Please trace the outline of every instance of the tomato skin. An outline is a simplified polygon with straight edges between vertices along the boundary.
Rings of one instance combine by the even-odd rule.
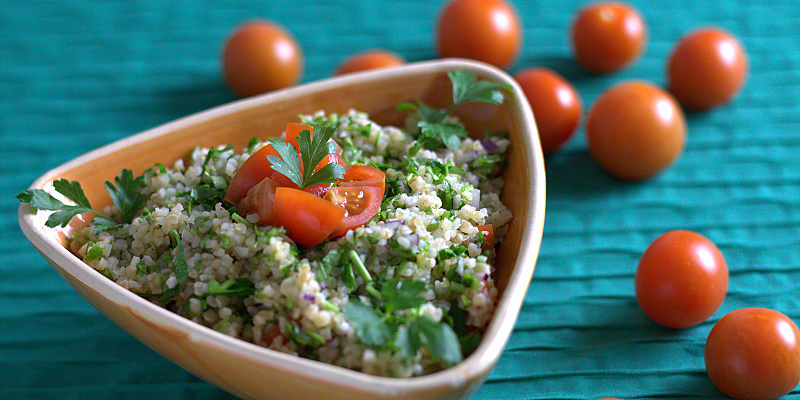
[[[227,41],[222,55],[223,73],[226,81],[231,90],[241,97],[248,97],[291,86],[299,81],[303,72],[303,57],[301,48],[293,36],[282,27],[269,21],[255,20],[239,26]]]
[[[249,190],[260,182],[265,178],[271,176],[274,172],[267,158],[268,155],[279,156],[278,152],[269,144],[267,144],[255,152],[242,164],[232,178],[226,191],[224,199],[234,204],[238,204],[240,200],[246,196]]]
[[[590,109],[587,120],[586,131],[588,147],[591,155],[605,170],[619,179],[628,180],[641,180],[651,177],[671,165],[683,150],[686,133],[686,122],[682,109],[670,94],[658,87],[642,81],[627,81],[619,84],[603,92]]]
[[[667,76],[669,89],[683,106],[692,110],[707,110],[727,102],[741,89],[748,73],[748,68],[745,51],[740,43],[730,34],[718,28],[703,28],[692,32],[680,40],[673,50],[668,61]]]
[[[800,381],[800,332],[796,324],[784,314],[774,310],[763,308],[743,308],[732,311],[719,320],[711,330],[706,341],[704,356],[707,373],[717,388],[727,395],[736,399],[764,400],[780,398],[793,390]]]
[[[573,85],[556,72],[547,68],[527,68],[516,73],[514,77],[522,89],[533,111],[543,152],[550,155],[563,145],[573,134],[578,126],[582,112],[582,101],[577,91]]]
[[[245,215],[253,213],[257,213],[259,217],[258,224],[269,225],[273,224],[275,220],[274,213],[274,200],[276,189],[280,186],[277,182],[267,177],[249,190],[247,194],[238,204],[239,213]]]
[[[722,254],[714,243],[698,233],[686,230],[673,230],[663,234],[650,244],[641,257],[635,273],[635,287],[636,299],[644,313],[655,322],[666,327],[679,329],[694,326],[701,323],[716,312],[726,296],[729,277],[727,264]]]
[[[337,68],[334,74],[337,76],[355,72],[398,66],[406,63],[405,59],[393,52],[385,50],[375,49],[357,53],[344,60]]]
[[[372,186],[380,189],[380,197],[382,200],[385,193],[385,174],[380,169],[359,163],[350,166],[346,167],[344,176],[339,182],[339,186],[345,187],[350,186]]]
[[[439,19],[437,27],[437,44],[440,57],[463,57],[488,63],[502,69],[509,67],[517,57],[522,43],[522,33],[521,24],[517,11],[508,3],[504,0],[451,0],[446,5]]]
[[[306,247],[313,247],[323,242],[340,224],[345,215],[345,209],[312,194],[296,189],[284,187],[277,187],[275,191],[273,211],[274,215],[274,225],[283,226],[289,231],[288,236],[297,243]]]
[[[590,5],[580,10],[573,23],[571,30],[572,43],[576,59],[588,71],[599,74],[614,72],[622,69],[630,64],[639,57],[644,50],[647,38],[646,25],[639,13],[632,6],[622,2],[598,2]]]
[[[483,235],[484,239],[486,242],[484,246],[482,247],[482,251],[486,251],[488,250],[495,251],[495,247],[493,227],[490,223],[485,225],[480,225],[477,227],[479,232]]]
[[[379,211],[382,199],[379,188],[371,186],[339,186],[331,189],[325,194],[324,199],[333,204],[346,210],[344,217],[339,225],[332,234],[333,237],[343,236],[348,231],[363,225],[371,219]]]

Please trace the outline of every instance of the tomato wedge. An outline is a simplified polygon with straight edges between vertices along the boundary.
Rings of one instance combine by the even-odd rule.
[[[274,225],[284,226],[288,231],[288,235],[297,243],[306,247],[313,247],[321,243],[331,235],[343,221],[346,213],[345,209],[322,198],[301,190],[285,187],[277,187],[274,196],[273,215]]]
[[[239,213],[245,215],[253,213],[257,213],[259,217],[258,224],[268,225],[274,223],[274,200],[276,189],[280,186],[275,181],[267,177],[249,190],[244,198],[242,198],[238,205]]]
[[[224,199],[234,204],[238,204],[240,200],[246,196],[249,190],[274,172],[267,158],[268,155],[279,156],[278,152],[273,148],[271,144],[267,144],[249,157],[235,173],[226,191]]]
[[[339,186],[331,189],[325,193],[324,199],[346,211],[341,222],[332,233],[333,237],[341,236],[345,234],[350,230],[363,225],[371,219],[379,211],[382,199],[380,189],[373,186]]]
[[[348,167],[345,165],[345,176],[339,181],[339,185],[344,187],[359,186],[372,186],[380,189],[380,198],[383,198],[385,191],[385,176],[384,172],[377,168],[358,163]]]
[[[479,231],[483,236],[486,243],[482,247],[482,251],[486,251],[488,250],[495,251],[494,240],[493,227],[490,223],[486,225],[479,225],[478,228]]]

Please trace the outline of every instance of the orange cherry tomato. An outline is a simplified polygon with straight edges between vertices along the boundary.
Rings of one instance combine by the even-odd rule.
[[[591,4],[579,11],[572,25],[572,42],[575,56],[578,62],[587,70],[594,73],[609,73],[622,69],[638,58],[645,49],[647,33],[645,23],[639,13],[632,6],[622,2],[599,2]]]
[[[642,255],[635,273],[635,292],[637,301],[645,314],[658,324],[671,328],[686,328],[700,324],[716,312],[726,296],[729,277],[727,265],[722,253],[710,240],[695,232],[684,230],[675,230],[665,233],[652,242]]]
[[[392,52],[384,50],[369,50],[352,55],[340,64],[335,72],[335,75],[341,75],[361,71],[399,66],[405,64],[405,59]]]
[[[796,324],[781,312],[764,308],[743,308],[732,311],[719,320],[711,330],[706,341],[704,357],[707,372],[714,385],[725,394],[735,399],[777,399],[791,392],[800,382],[800,332]]]
[[[437,43],[440,57],[456,57],[467,58],[485,62],[501,68],[508,68],[517,57],[522,43],[522,35],[521,24],[517,11],[508,3],[504,0],[451,0],[447,4],[439,18],[437,29]]]
[[[345,187],[352,186],[372,186],[380,189],[380,197],[382,200],[385,192],[385,174],[380,169],[358,163],[345,168],[345,173],[343,177],[339,182],[339,186]]]
[[[695,31],[681,39],[669,57],[667,76],[669,89],[681,104],[688,109],[697,110],[706,110],[727,102],[741,89],[748,73],[748,69],[745,51],[741,45],[732,35],[718,28],[704,28]]]
[[[574,86],[555,71],[547,68],[530,68],[517,72],[514,77],[522,89],[533,111],[543,152],[549,154],[555,151],[573,135],[579,123],[582,111],[582,102]]]
[[[258,223],[264,225],[270,225],[274,223],[274,199],[276,190],[280,185],[273,180],[267,177],[250,189],[245,197],[241,199],[238,205],[239,213],[245,215],[253,213],[257,213],[259,217]]]
[[[234,175],[231,180],[225,194],[224,199],[234,204],[238,204],[241,199],[245,197],[250,189],[267,177],[271,176],[274,172],[267,158],[268,155],[279,156],[278,152],[273,148],[271,144],[267,144],[255,152],[243,163]]]
[[[331,189],[325,193],[324,199],[346,211],[343,219],[340,224],[332,234],[333,237],[343,236],[348,231],[363,225],[370,220],[379,211],[382,200],[380,189],[372,186],[339,186]]]
[[[587,142],[590,153],[599,165],[618,178],[626,180],[641,180],[655,175],[670,165],[683,151],[686,133],[686,121],[682,110],[672,96],[660,88],[648,83],[637,81],[622,82],[602,93],[589,111],[586,128]]]
[[[268,21],[256,20],[241,25],[226,42],[222,57],[223,73],[226,81],[231,90],[241,97],[247,97],[295,85],[300,79],[303,71],[303,57],[301,49],[294,37],[280,26]]]
[[[275,191],[273,211],[274,225],[285,227],[288,231],[288,236],[297,243],[306,247],[314,247],[321,243],[330,236],[333,231],[341,224],[346,212],[344,208],[336,205],[322,198],[301,190],[284,187],[277,187]]]

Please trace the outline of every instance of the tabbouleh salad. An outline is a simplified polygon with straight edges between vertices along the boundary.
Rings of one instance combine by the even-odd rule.
[[[135,178],[129,169],[106,185],[114,204],[102,213],[92,210],[77,182],[54,181],[55,191],[72,201],[66,204],[42,190],[32,189],[17,196],[39,210],[53,210],[48,226],[64,225],[75,215],[89,211],[98,214],[90,225],[74,234],[69,249],[103,275],[156,304],[212,329],[265,347],[376,375],[406,377],[431,373],[456,363],[473,351],[494,311],[497,295],[493,277],[494,245],[502,240],[512,215],[498,198],[504,184],[499,175],[510,141],[501,133],[487,133],[484,139],[470,139],[450,110],[436,110],[420,102],[399,106],[412,111],[405,128],[378,125],[365,113],[353,110],[343,114],[321,112],[300,116],[301,135],[267,142],[254,140],[239,154],[230,146],[195,149],[187,163],[180,159],[171,166],[157,165]],[[305,242],[292,222],[264,224],[263,200],[251,184],[230,202],[230,185],[250,157],[266,147],[274,147],[270,172],[269,206],[277,215],[283,186],[317,188],[314,198],[346,210],[337,222],[364,210],[328,193],[345,186],[352,166],[369,167],[380,176],[381,194],[364,222],[343,230],[338,222],[339,233],[323,232],[323,241]],[[502,85],[481,81],[462,71],[450,72],[455,104],[471,101],[502,102]],[[314,173],[303,171],[302,164],[316,165],[320,155],[324,160]],[[297,150],[293,162],[286,150]],[[301,206],[294,202],[293,219]]]

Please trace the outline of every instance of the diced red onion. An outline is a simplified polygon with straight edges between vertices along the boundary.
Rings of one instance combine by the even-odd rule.
[[[481,141],[481,143],[486,151],[490,153],[494,152],[498,150],[498,146],[490,139],[485,139]]]
[[[302,298],[310,303],[314,303],[316,299],[316,296],[312,294],[307,293],[303,293]]]
[[[419,235],[415,233],[408,236],[407,238],[412,246],[417,246],[419,243]]]

